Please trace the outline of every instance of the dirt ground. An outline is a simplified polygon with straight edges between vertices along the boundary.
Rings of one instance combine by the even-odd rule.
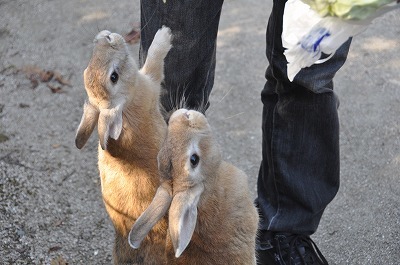
[[[110,264],[112,256],[113,229],[103,206],[97,167],[97,137],[92,136],[83,150],[77,150],[74,144],[75,131],[79,123],[85,95],[82,75],[90,56],[93,38],[99,30],[105,29],[126,34],[139,19],[139,4],[137,0],[106,1],[68,0],[0,0],[0,248],[0,264]],[[399,122],[400,104],[400,18],[398,10],[378,19],[364,32],[355,38],[348,60],[336,77],[336,91],[340,99],[341,147],[341,190],[326,211],[314,239],[331,264],[399,264],[400,256],[400,126]],[[216,80],[208,116],[222,148],[224,158],[245,171],[249,176],[251,189],[255,197],[257,173],[261,157],[261,111],[260,92],[264,83],[263,75],[267,64],[264,54],[265,44],[265,27],[273,1],[255,0],[229,0],[224,4],[218,40]],[[41,70],[49,71],[40,77]]]

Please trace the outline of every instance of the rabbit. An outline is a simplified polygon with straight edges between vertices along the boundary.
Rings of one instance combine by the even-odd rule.
[[[95,37],[93,53],[89,63],[84,72],[84,83],[88,98],[84,105],[82,118],[77,130],[75,141],[77,148],[82,149],[97,124],[99,137],[98,164],[100,174],[102,195],[105,206],[115,229],[115,239],[113,255],[114,264],[152,264],[159,265],[165,263],[165,257],[154,253],[165,253],[165,242],[167,227],[167,221],[163,218],[149,234],[138,251],[129,247],[127,236],[133,223],[151,202],[160,181],[157,160],[157,156],[167,132],[167,125],[160,111],[159,102],[161,83],[164,77],[164,60],[172,46],[172,35],[170,29],[163,26],[156,34],[149,50],[144,66],[139,70],[135,61],[128,51],[128,47],[121,35],[107,31],[102,31]]]
[[[168,264],[208,264],[216,265],[235,264],[239,265],[256,264],[255,243],[259,217],[250,195],[246,174],[234,166],[222,160],[219,148],[213,136],[206,117],[201,113],[193,110],[179,109],[172,114],[169,122],[167,136],[158,155],[158,164],[160,172],[161,183],[152,202],[134,224],[129,235],[129,244],[134,248],[139,248],[143,239],[152,228],[169,211],[168,216],[169,220],[167,240],[167,254]]]

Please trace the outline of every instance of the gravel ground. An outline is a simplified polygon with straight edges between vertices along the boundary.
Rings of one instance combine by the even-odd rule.
[[[92,136],[83,150],[77,150],[74,145],[75,130],[78,125],[85,96],[82,74],[90,56],[92,40],[101,28],[126,34],[139,19],[139,1],[104,1],[72,0],[68,1],[56,0],[0,0],[0,245],[0,264],[111,264],[113,229],[102,204],[97,166],[97,138]],[[398,10],[378,19],[364,32],[355,38],[347,63],[336,76],[336,91],[340,99],[341,147],[341,164],[342,185],[338,195],[327,209],[314,239],[331,264],[400,264],[400,188],[399,179],[400,157],[400,126],[399,122],[400,104],[400,21]],[[263,74],[267,64],[264,54],[265,44],[265,27],[273,1],[247,0],[245,6],[241,0],[230,0],[225,3],[219,32],[216,81],[211,100],[212,106],[208,115],[223,150],[224,157],[244,170],[249,176],[253,195],[261,154],[261,111],[260,92],[264,84]],[[46,78],[36,76],[39,68],[56,74],[48,83]],[[135,53],[138,47],[131,47]]]

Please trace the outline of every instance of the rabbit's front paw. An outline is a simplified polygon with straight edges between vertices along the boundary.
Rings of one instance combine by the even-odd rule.
[[[156,54],[160,56],[165,57],[166,55],[172,47],[172,36],[171,29],[165,26],[164,26],[160,29],[159,29],[155,35],[154,39],[151,46],[149,50],[149,56],[152,52],[152,54],[157,55]]]

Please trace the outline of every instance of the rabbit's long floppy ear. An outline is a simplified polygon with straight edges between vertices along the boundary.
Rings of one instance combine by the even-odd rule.
[[[169,213],[169,227],[171,239],[174,247],[175,253],[175,257],[178,258],[186,248],[190,241],[196,226],[197,218],[197,206],[201,195],[204,189],[204,186],[196,186],[191,189],[179,192],[174,196],[172,201]]]
[[[98,121],[98,130],[100,145],[103,150],[106,150],[107,146],[107,142],[109,137],[116,140],[118,139],[121,133],[123,123],[122,118],[122,114],[123,104],[118,104],[115,108],[109,109],[100,109],[100,115]]]
[[[162,184],[156,192],[155,196],[152,201],[148,208],[144,211],[136,221],[131,230],[128,237],[128,241],[130,246],[135,249],[139,248],[140,244],[149,232],[154,226],[166,213],[171,203],[172,199],[172,187],[168,183]]]
[[[80,124],[79,124],[76,135],[75,140],[75,144],[78,149],[81,149],[86,143],[93,131],[95,127],[99,117],[99,110],[92,105],[88,102],[85,102],[85,103],[83,107],[83,113]]]

